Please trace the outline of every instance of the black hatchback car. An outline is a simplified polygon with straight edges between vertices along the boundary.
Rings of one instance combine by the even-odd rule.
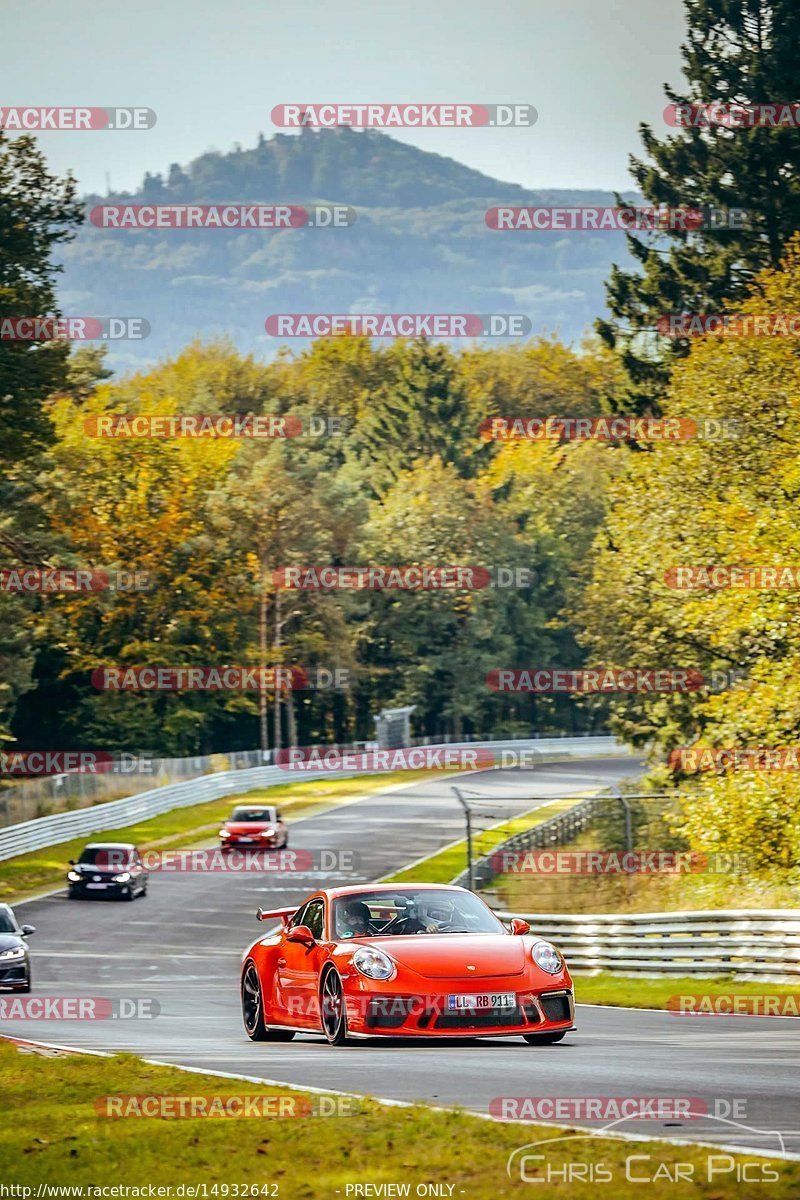
[[[138,850],[133,844],[108,842],[87,844],[77,861],[70,859],[70,869],[67,875],[70,899],[106,896],[132,901],[137,895],[146,895],[149,873],[144,867]]]
[[[31,992],[31,974],[29,954],[26,937],[36,931],[32,925],[19,925],[12,909],[6,904],[0,902],[0,989],[9,989],[20,992]]]

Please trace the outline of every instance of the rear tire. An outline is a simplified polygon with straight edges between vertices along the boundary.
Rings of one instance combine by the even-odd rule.
[[[295,1031],[265,1025],[263,1016],[264,1012],[263,995],[257,968],[253,962],[249,962],[242,977],[241,991],[243,1024],[248,1037],[254,1041],[290,1042],[295,1036]]]
[[[524,1039],[528,1044],[535,1045],[548,1045],[558,1043],[564,1039],[568,1031],[547,1033],[522,1035]]]

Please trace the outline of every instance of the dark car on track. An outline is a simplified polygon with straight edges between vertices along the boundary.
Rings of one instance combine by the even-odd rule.
[[[133,844],[104,842],[88,844],[77,861],[70,859],[70,869],[67,875],[70,899],[108,896],[132,901],[136,895],[146,895],[149,873],[144,867],[138,850]]]
[[[288,829],[282,818],[280,811],[273,806],[251,804],[237,806],[229,819],[225,821],[219,832],[219,836],[222,849],[234,848],[255,849],[281,849],[288,846]]]
[[[12,909],[6,904],[0,904],[0,989],[9,989],[20,992],[31,992],[31,974],[29,954],[26,937],[36,931],[34,927],[28,924],[20,926]]]

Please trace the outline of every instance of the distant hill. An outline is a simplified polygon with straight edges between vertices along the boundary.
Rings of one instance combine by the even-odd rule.
[[[418,149],[378,132],[336,129],[260,138],[253,149],[205,153],[185,167],[173,164],[165,176],[147,174],[139,192],[87,196],[87,204],[123,202],[181,203],[252,202],[311,204],[324,202],[351,205],[359,216],[352,228],[333,230],[103,230],[87,224],[74,243],[65,249],[59,296],[65,314],[145,316],[153,328],[146,341],[114,343],[109,360],[117,368],[140,366],[177,351],[194,337],[230,336],[240,349],[271,358],[280,342],[264,333],[264,318],[275,312],[522,312],[531,319],[534,333],[556,330],[565,340],[576,340],[604,307],[603,285],[611,263],[629,260],[622,233],[497,233],[485,227],[485,209],[497,204],[534,205],[614,204],[609,192],[555,189],[536,192],[496,180],[446,157]]]

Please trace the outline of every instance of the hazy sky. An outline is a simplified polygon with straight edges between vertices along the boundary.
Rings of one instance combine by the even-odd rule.
[[[104,192],[107,171],[115,189],[136,187],[146,170],[164,171],[173,160],[184,163],[209,148],[228,150],[235,141],[249,148],[259,131],[272,136],[270,113],[274,104],[317,101],[526,102],[536,106],[540,118],[532,129],[398,130],[391,135],[446,155],[496,177],[530,186],[628,188],[627,155],[639,148],[637,129],[643,119],[663,130],[663,82],[680,83],[679,45],[684,31],[682,0],[332,0],[303,0],[294,4],[247,0],[227,6],[217,0],[143,0],[133,4],[99,4],[94,0],[0,0],[0,44],[2,48],[2,105],[139,105],[155,109],[159,120],[154,130],[135,132],[56,132],[39,135],[41,144],[54,170],[73,169],[83,189]]]

